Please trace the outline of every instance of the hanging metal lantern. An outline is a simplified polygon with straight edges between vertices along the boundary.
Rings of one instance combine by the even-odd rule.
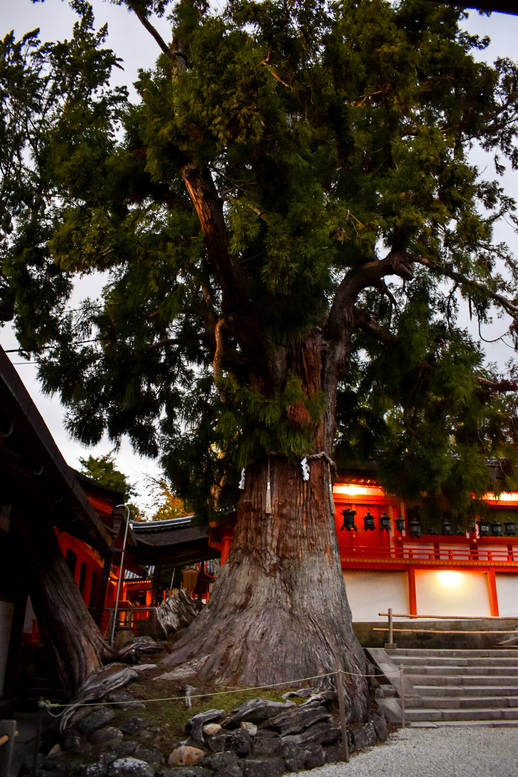
[[[421,526],[418,520],[416,519],[409,522],[409,531],[410,537],[415,538],[419,538],[421,535]]]
[[[482,519],[478,522],[479,530],[479,534],[481,537],[485,537],[490,536],[491,531],[491,527],[489,521],[484,519]]]
[[[442,534],[446,536],[451,536],[453,533],[451,522],[447,519],[443,521],[442,528]]]
[[[499,521],[495,521],[491,524],[491,528],[492,536],[503,536],[502,529],[502,525]]]
[[[505,521],[504,523],[505,535],[508,536],[516,536],[516,525],[514,522],[510,521]]]
[[[376,528],[374,522],[374,516],[368,511],[365,515],[363,521],[364,519],[364,530],[369,531],[374,531]]]
[[[405,528],[405,522],[404,518],[400,515],[399,514],[395,521],[396,530],[400,532],[403,532]]]
[[[387,512],[384,512],[380,515],[379,520],[379,526],[380,530],[390,531],[390,517],[385,513]]]
[[[341,530],[345,529],[348,531],[353,530],[358,531],[358,530],[354,522],[355,514],[356,516],[356,511],[349,508],[345,508],[342,512],[344,519],[343,526],[342,524]]]

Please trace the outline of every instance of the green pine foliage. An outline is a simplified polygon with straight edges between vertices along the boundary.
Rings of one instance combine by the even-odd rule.
[[[116,468],[114,461],[114,452],[96,457],[90,455],[87,459],[83,458],[79,459],[82,469],[82,473],[103,485],[120,492],[124,497],[125,501],[136,493],[126,476]]]
[[[12,308],[22,349],[39,357],[42,384],[68,407],[68,430],[86,443],[96,443],[106,431],[114,442],[127,433],[140,453],[161,456],[178,495],[209,516],[236,500],[239,469],[273,452],[296,458],[313,452],[317,431],[336,403],[336,460],[378,460],[386,486],[410,500],[424,499],[431,508],[467,516],[473,493],[479,495],[491,484],[487,456],[511,462],[516,455],[516,404],[458,321],[459,300],[467,299],[474,316],[486,321],[494,304],[515,320],[516,261],[507,247],[493,244],[494,221],[515,215],[515,205],[498,180],[505,165],[518,166],[516,135],[518,69],[508,59],[485,65],[472,56],[488,43],[462,31],[463,13],[457,8],[416,0],[265,1],[231,0],[218,12],[199,0],[116,0],[152,29],[153,14],[169,15],[173,43],[157,38],[161,51],[154,69],[139,75],[137,102],[130,104],[125,90],[109,87],[110,71],[120,63],[105,47],[105,30],[96,31],[89,3],[75,0],[78,22],[69,41],[41,45],[36,31],[18,42],[8,34],[0,46],[1,294],[5,312]],[[100,296],[73,308],[69,301],[76,278],[97,273],[104,279]],[[321,389],[307,381],[301,359],[310,338],[320,337]],[[495,174],[478,171],[469,154],[478,143],[495,157]],[[192,184],[203,207],[196,210]]]

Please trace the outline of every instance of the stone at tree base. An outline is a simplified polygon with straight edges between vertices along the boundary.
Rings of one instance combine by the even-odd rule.
[[[230,746],[230,750],[234,752],[238,757],[243,758],[247,757],[250,754],[252,747],[250,734],[245,729],[239,728],[231,733],[229,742]]]
[[[386,718],[381,714],[378,713],[373,715],[371,719],[375,729],[377,737],[380,742],[384,742],[388,736],[388,727]]]
[[[78,725],[78,729],[81,734],[88,736],[112,720],[115,716],[114,711],[108,707],[101,707],[95,709],[82,718]]]
[[[60,743],[55,743],[52,747],[47,754],[47,759],[52,758],[59,757],[62,755],[63,751],[62,747]]]
[[[341,741],[336,744],[331,746],[324,747],[324,755],[325,763],[335,763],[341,761],[343,757],[342,751]]]
[[[203,744],[204,739],[203,734],[203,729],[204,725],[210,722],[219,721],[225,713],[225,711],[220,709],[211,709],[201,713],[199,713],[188,720],[185,727],[186,733],[188,733],[190,744],[196,745]]]
[[[209,738],[206,744],[209,750],[213,753],[228,751],[231,749],[230,742],[231,744],[232,733],[223,731],[222,733]]]
[[[243,769],[243,777],[281,777],[285,772],[284,762],[281,758],[275,757],[274,758],[256,759],[248,759],[242,761]]]
[[[144,709],[145,705],[140,701],[136,700],[133,694],[123,689],[118,689],[106,695],[105,700],[111,703],[114,708],[127,710]]]
[[[65,736],[62,742],[63,751],[78,754],[89,754],[92,750],[92,745],[80,736],[72,734]]]
[[[156,773],[155,777],[213,777],[214,773],[210,770],[200,766],[190,766],[185,767],[168,769],[161,769]]]
[[[66,761],[59,758],[48,758],[42,763],[41,769],[51,774],[55,777],[68,777],[69,773],[69,765]],[[32,769],[30,773],[32,774]]]
[[[145,761],[154,765],[160,765],[165,763],[165,760],[161,752],[156,748],[148,748],[138,745],[135,750],[133,754],[135,757]]]
[[[351,731],[354,750],[361,750],[375,745],[378,741],[378,739],[375,728],[371,720],[360,728]]]
[[[279,755],[282,748],[282,740],[279,734],[268,730],[261,730],[252,741],[252,755],[255,757],[270,757]]]
[[[99,763],[107,765],[118,759],[133,755],[137,747],[136,743],[132,741],[123,741],[113,746],[108,750],[103,750],[99,757]]]
[[[258,731],[258,726],[255,724],[249,721],[243,721],[240,723],[240,727],[246,730],[247,730],[250,735],[250,736],[254,737],[257,735]]]
[[[324,765],[325,761],[325,752],[323,747],[319,743],[311,742],[301,746],[291,744],[283,746],[282,756],[287,771],[296,772],[305,769],[312,769]]]
[[[150,728],[153,724],[151,720],[145,717],[133,716],[120,721],[119,727],[125,734],[138,734],[144,730]]]
[[[316,723],[324,720],[328,721],[331,717],[328,711],[320,704],[312,704],[293,708],[267,721],[266,725],[268,728],[278,732],[283,736],[300,733]]]
[[[222,729],[221,725],[217,723],[207,723],[203,728],[203,734],[207,736],[213,736],[217,734],[221,733]]]
[[[109,726],[107,727],[98,729],[89,737],[89,741],[94,745],[113,746],[123,741],[123,734],[121,730],[113,726]]]
[[[340,729],[329,722],[320,722],[312,726],[305,731],[299,734],[289,735],[282,738],[283,743],[287,744],[291,743],[297,745],[304,745],[310,742],[317,742],[323,745],[330,745],[335,743],[340,738],[341,734]]]
[[[151,730],[148,728],[145,729],[143,729],[134,736],[138,737],[141,740],[145,741],[151,739],[155,736],[156,728],[155,731]]]
[[[285,710],[295,707],[295,703],[290,701],[282,702],[275,702],[263,699],[258,698],[247,701],[235,710],[226,718],[222,722],[223,725],[230,728],[239,726],[242,721],[248,721],[256,724],[260,724]]]
[[[307,755],[304,764],[304,769],[312,769],[324,765],[325,759],[324,748],[319,743],[309,743],[306,747]]]
[[[155,770],[153,766],[141,760],[130,756],[125,758],[118,759],[109,766],[107,773],[107,777],[155,777]]]
[[[242,773],[242,766],[236,754],[231,752],[222,752],[206,756],[202,761],[201,765],[213,771],[217,777],[241,777]]]
[[[106,777],[106,768],[100,764],[82,764],[76,768],[75,774],[79,777]]]
[[[188,746],[190,745],[181,745],[172,751],[167,762],[171,766],[190,766],[199,764],[205,756],[205,752],[199,748]]]

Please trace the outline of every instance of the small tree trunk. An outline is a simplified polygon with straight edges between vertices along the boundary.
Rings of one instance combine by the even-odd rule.
[[[364,654],[353,632],[340,563],[331,508],[329,466],[324,459],[310,461],[310,480],[303,481],[300,463],[277,456],[270,456],[271,514],[266,511],[268,460],[247,469],[245,490],[237,508],[237,521],[231,553],[218,578],[208,605],[188,630],[166,662],[175,665],[198,659],[197,677],[225,685],[252,686],[279,683],[308,678],[335,671],[337,663],[350,673],[348,680],[349,701],[348,718],[353,721],[366,720],[369,708],[369,695]]]
[[[66,697],[71,698],[87,677],[102,667],[103,658],[112,657],[113,652],[104,641],[85,604],[61,552],[52,525],[33,510],[29,508],[17,515],[15,523],[26,559],[29,592],[46,647],[50,650]]]

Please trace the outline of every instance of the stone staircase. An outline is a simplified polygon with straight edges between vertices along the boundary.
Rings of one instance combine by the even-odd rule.
[[[508,649],[453,649],[372,648],[366,650],[374,662],[385,675],[386,681],[380,688],[380,705],[391,709],[392,718],[396,723],[397,705],[401,709],[402,693],[399,668],[403,667],[403,686],[406,723],[412,725],[463,725],[518,726],[518,650]]]

